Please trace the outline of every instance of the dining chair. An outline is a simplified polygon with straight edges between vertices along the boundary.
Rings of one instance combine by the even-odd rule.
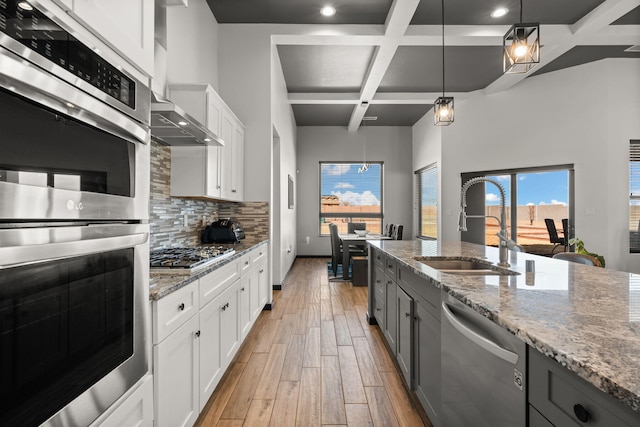
[[[399,224],[401,225],[396,225],[394,231],[393,235],[391,236],[393,240],[402,240],[403,230],[403,225]]]
[[[547,230],[549,235],[549,242],[555,245],[551,251],[552,255],[558,246],[562,245],[566,248],[566,241],[564,236],[560,237],[557,231],[554,220],[550,218],[545,218],[545,222]],[[563,226],[564,228],[564,223]]]
[[[349,245],[346,249],[342,244],[342,242],[339,236],[337,224],[330,223],[329,226],[331,242],[332,262],[332,269],[334,277],[337,275],[338,265],[342,264],[343,256],[343,251],[346,250],[348,251],[350,256],[348,260],[351,260],[351,256],[356,255],[364,255],[365,252]],[[343,269],[349,267],[343,265]]]
[[[352,234],[357,230],[366,230],[366,225],[368,225],[364,222],[351,222],[347,223],[347,230],[348,234]]]
[[[593,256],[571,252],[561,252],[554,255],[553,256],[554,259],[564,260],[566,261],[588,265],[592,266],[601,267],[601,264],[599,260]]]
[[[395,231],[395,225],[393,224],[388,224],[388,228],[385,229],[385,236],[389,237],[393,237],[393,235]]]

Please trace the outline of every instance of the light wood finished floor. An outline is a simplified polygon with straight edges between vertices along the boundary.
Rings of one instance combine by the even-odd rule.
[[[419,410],[413,403],[386,349],[379,328],[366,323],[367,287],[353,287],[350,282],[330,281],[327,271],[327,258],[298,258],[289,274],[281,291],[274,291],[274,310],[263,311],[197,422],[195,426],[378,426],[382,427],[403,426],[431,426],[429,422],[423,423]]]

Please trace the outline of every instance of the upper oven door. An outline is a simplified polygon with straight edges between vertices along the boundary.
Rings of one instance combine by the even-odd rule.
[[[140,220],[148,218],[149,175],[149,128],[117,110],[0,47],[0,127],[4,135],[0,140],[0,213],[0,221],[27,220]]]

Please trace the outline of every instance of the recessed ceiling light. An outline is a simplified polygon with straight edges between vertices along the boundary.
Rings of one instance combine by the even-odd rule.
[[[25,1],[19,1],[17,5],[18,7],[26,11],[32,11],[33,9],[32,5]]]
[[[323,16],[328,17],[335,15],[336,11],[336,10],[334,7],[330,6],[325,6],[320,11]]]
[[[496,18],[498,18],[504,16],[509,12],[508,8],[502,7],[500,7],[491,12],[491,17]]]

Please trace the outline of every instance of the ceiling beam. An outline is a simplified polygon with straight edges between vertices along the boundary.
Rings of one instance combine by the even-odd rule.
[[[385,25],[385,39],[383,44],[377,46],[361,89],[360,96],[360,103],[355,106],[349,121],[348,128],[349,132],[354,132],[358,129],[367,110],[369,101],[373,98],[377,91],[381,81],[385,74],[398,48],[400,39],[406,32],[413,16],[419,4],[419,0],[394,0],[390,9]]]
[[[290,93],[288,99],[290,104],[313,105],[350,105],[360,105],[360,93],[320,93]],[[369,105],[379,104],[416,105],[433,104],[438,97],[443,94],[440,92],[379,92],[369,101]],[[454,96],[458,100],[470,99],[476,92],[452,92],[450,96]]]

